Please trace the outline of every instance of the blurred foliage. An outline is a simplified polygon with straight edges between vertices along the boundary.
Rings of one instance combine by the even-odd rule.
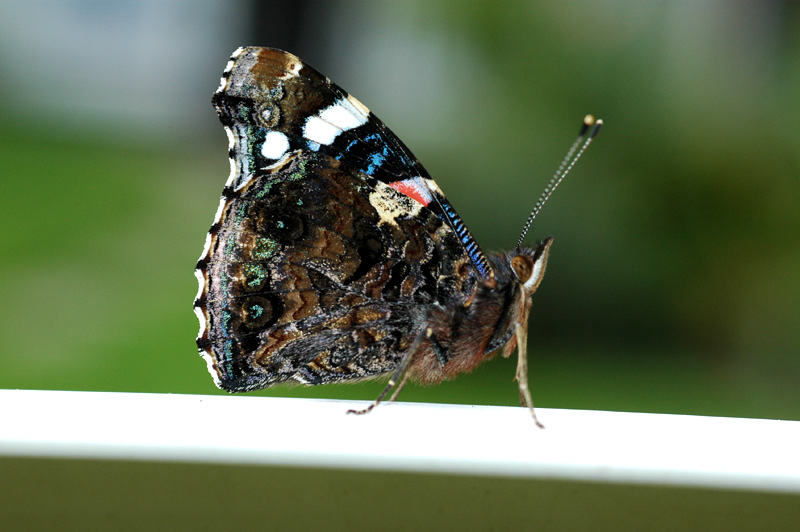
[[[357,59],[385,35],[410,35],[407,47],[393,47],[383,61],[398,71],[403,53],[422,69],[432,58],[424,43],[444,43],[446,65],[457,73],[440,82],[440,118],[385,106],[376,111],[421,158],[486,250],[512,245],[529,209],[568,146],[583,114],[591,111],[608,125],[533,226],[532,237],[556,236],[547,277],[535,299],[531,322],[531,377],[535,399],[540,406],[800,419],[800,181],[800,42],[800,13],[793,3],[452,2],[342,3],[330,11],[336,48],[353,54],[317,67],[375,109],[356,87],[338,79],[336,70],[359,71],[379,88],[383,81]],[[102,138],[58,128],[34,112],[28,120],[8,103],[0,127],[3,193],[0,197],[0,319],[4,333],[0,351],[0,387],[191,393],[216,392],[193,345],[197,324],[190,305],[197,288],[192,273],[228,170],[224,137],[219,127],[158,147],[105,134]],[[402,400],[515,405],[514,361],[495,361],[473,374],[435,388],[406,387]],[[348,386],[280,387],[261,394],[372,399],[381,388],[380,382]],[[223,68],[229,49],[207,59]],[[414,66],[399,75],[414,82]],[[216,79],[198,98],[209,98]]]

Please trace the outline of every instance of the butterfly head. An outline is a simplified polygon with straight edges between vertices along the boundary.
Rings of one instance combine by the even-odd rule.
[[[597,120],[591,115],[587,115],[584,119],[580,132],[570,148],[567,154],[536,203],[524,226],[521,234],[518,240],[516,250],[507,255],[508,265],[525,290],[525,294],[529,296],[535,292],[544,275],[552,237],[545,238],[535,249],[521,247],[524,239],[532,223],[543,206],[592,141],[599,131],[603,124],[602,120]]]
[[[534,248],[530,248],[526,247],[515,250],[507,254],[507,261],[517,280],[524,288],[526,295],[530,296],[536,291],[544,275],[549,254],[550,247],[553,241],[553,237],[547,237]]]

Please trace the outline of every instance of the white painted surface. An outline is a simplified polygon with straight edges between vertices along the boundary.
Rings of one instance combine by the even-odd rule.
[[[0,390],[0,408],[3,420],[0,435],[0,456],[53,457],[268,465],[400,471],[681,486],[800,493],[800,422],[767,420],[544,409],[537,410],[546,430],[537,429],[525,408],[402,403],[384,404],[366,416],[345,415],[346,409],[363,406],[359,402],[259,397]]]

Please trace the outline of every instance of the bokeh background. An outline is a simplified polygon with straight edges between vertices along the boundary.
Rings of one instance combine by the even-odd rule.
[[[640,2],[404,1],[33,1],[0,0],[0,328],[0,388],[218,394],[193,343],[198,328],[191,304],[197,290],[193,270],[228,174],[227,141],[209,101],[230,53],[240,45],[276,46],[294,52],[357,97],[386,122],[422,160],[486,251],[512,247],[533,203],[565,153],[586,112],[603,118],[607,126],[534,223],[529,239],[555,236],[548,272],[534,300],[529,347],[534,401],[547,407],[800,419],[800,9],[791,1]],[[518,403],[513,360],[493,360],[474,373],[433,388],[406,386],[401,400],[509,405]],[[265,395],[373,399],[382,383],[279,388],[256,393]]]

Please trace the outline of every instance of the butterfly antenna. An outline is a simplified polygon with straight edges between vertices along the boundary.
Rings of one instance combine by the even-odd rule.
[[[597,134],[603,125],[603,121],[599,119],[597,120],[591,115],[587,115],[584,120],[579,134],[568,151],[565,157],[539,198],[527,220],[517,243],[517,250],[521,247],[523,240],[536,216],[557,187],[570,171]]]

